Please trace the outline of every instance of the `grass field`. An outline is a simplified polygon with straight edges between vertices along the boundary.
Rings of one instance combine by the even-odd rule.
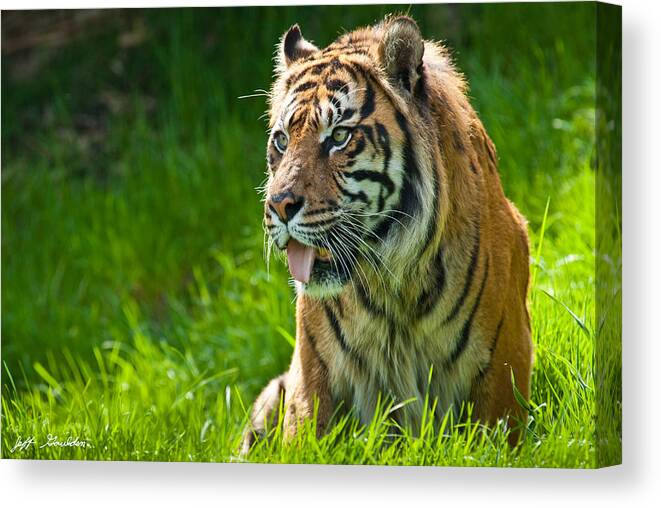
[[[263,98],[237,99],[270,85],[273,46],[286,27],[299,21],[305,35],[323,46],[341,30],[373,22],[387,13],[409,7],[356,6],[349,8],[281,8],[107,12],[65,43],[2,55],[2,457],[7,458],[193,461],[234,461],[247,408],[266,381],[287,368],[294,338],[294,298],[284,266],[273,262],[268,274],[262,253],[261,205],[255,189],[264,179],[265,121],[259,118],[265,107]],[[498,148],[504,189],[529,220],[532,249],[531,313],[536,354],[530,419],[523,443],[515,452],[508,447],[502,430],[449,422],[439,430],[426,425],[395,436],[385,410],[368,429],[347,417],[319,441],[309,429],[287,446],[278,439],[260,444],[249,457],[251,461],[362,464],[554,467],[595,467],[595,378],[595,62],[594,5],[414,6],[411,11],[427,37],[447,40],[471,85],[471,99]],[[45,447],[49,435],[88,441],[88,447]],[[606,436],[609,461],[616,461],[620,444],[617,433]],[[41,26],[45,14],[23,12],[23,26]],[[3,14],[3,48],[7,48],[13,19]],[[14,449],[17,440],[33,436],[36,444]]]

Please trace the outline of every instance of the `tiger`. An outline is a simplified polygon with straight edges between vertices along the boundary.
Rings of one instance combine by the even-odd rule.
[[[470,418],[488,425],[505,424],[512,446],[519,442],[530,393],[533,353],[529,309],[529,244],[526,219],[505,196],[500,179],[496,149],[468,99],[466,78],[457,70],[447,47],[425,39],[412,17],[392,15],[377,24],[346,33],[322,50],[303,37],[299,25],[292,26],[282,37],[277,50],[275,77],[269,96],[269,130],[263,223],[270,248],[285,254],[296,293],[296,338],[289,370],[268,383],[254,403],[242,440],[241,453],[245,454],[280,421],[283,439],[292,439],[306,421],[316,421],[316,433],[321,438],[339,407],[352,411],[361,424],[369,424],[382,401],[393,400],[392,418],[400,425],[416,430],[421,425],[426,398],[435,402],[435,420],[470,406]]]

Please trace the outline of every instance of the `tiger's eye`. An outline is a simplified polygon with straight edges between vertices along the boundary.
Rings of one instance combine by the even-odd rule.
[[[288,139],[286,135],[281,131],[278,132],[273,136],[274,143],[277,149],[282,153],[286,150],[288,143]]]
[[[349,138],[351,133],[349,128],[344,127],[336,127],[332,132],[332,138],[335,145],[338,146],[342,145],[347,142]]]

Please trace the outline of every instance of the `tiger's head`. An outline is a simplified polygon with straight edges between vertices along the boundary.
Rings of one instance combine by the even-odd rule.
[[[407,16],[387,19],[382,24],[346,34],[323,50],[304,39],[297,24],[289,29],[282,38],[278,52],[277,77],[270,96],[270,132],[267,149],[268,173],[265,204],[265,226],[271,242],[280,250],[286,250],[289,268],[299,290],[320,297],[336,294],[353,279],[362,279],[369,270],[383,271],[394,246],[388,237],[403,225],[420,219],[424,182],[415,173],[420,171],[412,147],[420,127],[407,117],[424,77],[423,55],[425,46],[416,23]]]

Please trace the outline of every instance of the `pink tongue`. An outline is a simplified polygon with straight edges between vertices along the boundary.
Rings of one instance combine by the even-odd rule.
[[[291,238],[287,245],[287,251],[289,270],[294,279],[304,283],[309,281],[315,257],[314,248],[306,246]]]

